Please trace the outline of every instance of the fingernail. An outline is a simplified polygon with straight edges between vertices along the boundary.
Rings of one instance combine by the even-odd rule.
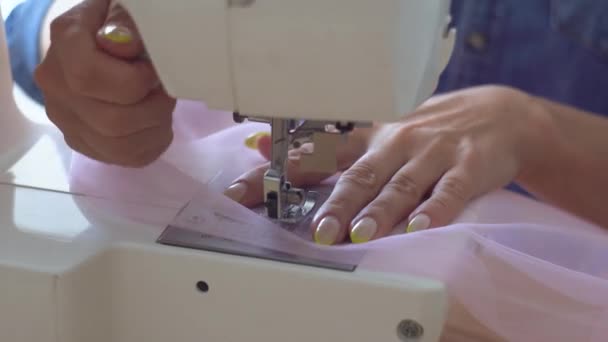
[[[377,231],[377,222],[371,218],[367,217],[358,221],[354,226],[350,234],[351,241],[356,244],[369,242],[373,238]]]
[[[340,229],[340,225],[337,219],[334,217],[329,216],[322,219],[319,224],[315,232],[314,237],[317,244],[324,245],[333,245],[336,241]]]
[[[245,139],[245,145],[249,148],[254,150],[258,149],[258,143],[261,137],[268,137],[271,135],[267,132],[258,132],[250,135]]]
[[[131,30],[126,27],[113,24],[106,24],[101,30],[101,35],[105,38],[115,43],[125,44],[131,42],[133,38]]]
[[[431,221],[429,216],[425,214],[418,214],[410,221],[408,226],[407,229],[407,233],[410,233],[427,229],[430,227]]]
[[[229,187],[229,188],[225,190],[224,195],[228,197],[237,202],[240,202],[244,196],[247,190],[247,186],[245,183],[241,182],[237,182]]]

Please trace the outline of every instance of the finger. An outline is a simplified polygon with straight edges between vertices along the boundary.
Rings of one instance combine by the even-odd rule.
[[[271,137],[270,133],[266,132],[255,132],[248,136],[245,140],[245,145],[249,148],[258,151],[266,160],[270,160],[272,143],[271,142]]]
[[[398,139],[394,139],[392,143],[377,148],[369,152],[342,174],[330,196],[318,211],[312,223],[315,241],[320,244],[331,245],[343,241],[348,234],[351,221],[368,203],[376,197],[384,185],[389,181],[391,176],[403,165],[407,162],[408,156],[403,151],[403,145]]]
[[[45,108],[49,120],[59,128],[63,135],[66,143],[71,149],[85,156],[102,162],[109,163],[109,161],[87,144],[80,136],[86,129],[82,122],[71,111],[52,99],[48,99],[45,104]]]
[[[143,43],[138,30],[132,18],[126,10],[120,5],[113,3],[109,10],[108,15],[104,24],[97,32],[97,42],[102,49],[110,55],[118,58],[131,59],[143,58],[145,52]]]
[[[264,135],[258,139],[258,143],[257,144],[258,150],[263,157],[267,160],[270,160],[271,156],[271,153],[272,143],[270,135]]]
[[[225,191],[225,195],[247,207],[253,207],[264,203],[264,193],[263,184],[264,176],[270,165],[271,164],[267,163],[249,171],[235,180],[231,186]],[[303,187],[319,183],[333,175],[322,173],[296,173],[292,171],[299,169],[300,161],[298,157],[301,152],[299,150],[295,150],[290,153],[291,155],[287,162],[287,174],[290,175],[289,180],[293,186],[299,187]]]
[[[85,142],[79,136],[75,134],[64,134],[64,139],[67,145],[74,151],[82,155],[97,161],[108,164],[112,164],[108,160],[98,153]]]
[[[479,192],[476,186],[475,179],[479,178],[475,174],[473,168],[469,167],[465,164],[460,164],[443,175],[435,187],[430,197],[420,205],[415,210],[410,216],[409,224],[407,230],[408,233],[446,225],[453,221],[462,211],[465,207]]]
[[[52,43],[48,53],[56,55],[56,62],[49,67],[62,70],[68,86],[74,93],[111,103],[124,104],[131,104],[139,102],[153,89],[157,88],[159,83],[157,76],[150,62],[144,60],[128,61],[113,57],[98,48],[95,37],[97,29],[102,26],[103,20],[92,33],[89,23],[83,22],[88,16],[62,15],[51,24],[51,35]],[[104,21],[106,13],[104,9],[103,16]]]
[[[67,143],[75,150],[93,159],[107,163],[130,167],[141,167],[147,165],[157,159],[168,147],[172,141],[173,135],[170,114],[168,123],[142,130],[130,135],[118,137],[110,137],[102,135],[96,130],[88,125],[75,114],[53,98],[46,102],[47,117],[64,133]]]
[[[128,167],[142,167],[156,160],[168,147],[172,141],[173,137],[172,127],[169,125],[149,128],[127,136],[119,137],[109,137],[101,135],[87,126],[82,127],[81,138],[106,160],[118,165]]]
[[[176,100],[168,96],[162,89],[158,88],[149,93],[146,98],[134,105],[118,105],[79,96],[69,89],[65,81],[65,77],[55,66],[57,62],[57,55],[50,53],[44,62],[39,65],[35,73],[36,82],[45,92],[45,102],[51,102],[47,107],[47,113],[57,117],[49,117],[60,129],[64,130],[64,126],[77,119],[81,119],[84,125],[88,126],[102,136],[115,137],[127,136],[137,132],[157,126],[170,125],[172,118],[172,114],[176,104]],[[68,103],[80,116],[75,115],[71,117],[63,116],[57,116],[53,108],[65,109],[63,105],[58,103]]]
[[[396,172],[383,188],[379,195],[368,204],[357,216],[352,222],[350,228],[350,238],[353,243],[364,243],[387,235],[419,205],[425,195],[441,177],[449,167],[449,160],[446,154],[441,154],[436,149],[430,149],[409,161]]]
[[[77,98],[73,99],[73,104],[85,124],[102,136],[115,138],[126,137],[151,128],[163,126],[170,126],[172,121],[172,114],[176,104],[176,101],[168,96],[161,88],[152,91],[145,99],[134,105],[119,105],[111,104],[86,98]]]

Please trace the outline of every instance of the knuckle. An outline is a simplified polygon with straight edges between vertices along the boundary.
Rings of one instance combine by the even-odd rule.
[[[346,201],[342,198],[332,196],[324,203],[322,207],[316,215],[323,213],[325,217],[326,215],[331,213],[336,214],[341,213],[341,214],[349,212],[349,209]]]
[[[410,175],[403,173],[397,173],[387,184],[385,187],[386,189],[394,191],[402,197],[414,198],[418,198],[422,197],[422,189],[418,182],[413,179]]]
[[[445,129],[436,137],[432,144],[432,146],[438,149],[443,150],[453,150],[457,146],[458,146],[461,139],[462,135],[449,129]]]
[[[465,181],[459,178],[454,177],[450,177],[445,179],[442,183],[441,192],[450,198],[456,200],[463,202],[467,201],[468,199],[469,188],[469,184]]]
[[[47,117],[56,127],[61,128],[62,120],[58,110],[49,108],[48,104],[46,110],[46,115]]]
[[[401,145],[409,145],[411,141],[415,139],[414,137],[418,134],[418,126],[411,124],[407,124],[405,125],[401,125],[396,129],[394,133],[393,138],[395,142]]]
[[[414,123],[410,123],[404,125],[402,124],[398,125],[396,131],[395,130],[396,135],[401,136],[409,136],[413,134],[415,134],[418,129],[419,126]]]
[[[52,42],[63,38],[66,33],[72,28],[76,21],[73,16],[66,13],[66,14],[57,17],[51,21],[49,29],[50,29],[50,37]]]
[[[153,146],[142,142],[141,137],[122,137],[110,139],[106,151],[117,164],[128,167],[133,167],[138,168],[147,166],[157,160],[169,147],[173,139],[173,132],[171,128],[160,132],[154,132],[155,137]]]
[[[483,147],[477,145],[473,143],[467,143],[462,146],[462,150],[461,157],[463,162],[469,166],[474,165],[478,165],[483,159]]]
[[[429,206],[433,208],[438,212],[440,213],[447,212],[451,209],[452,204],[450,198],[447,197],[442,195],[432,196],[431,201]]]
[[[47,88],[50,82],[49,81],[50,76],[48,71],[47,68],[47,63],[46,61],[42,61],[34,70],[33,77],[34,81],[39,88],[44,92]]]
[[[375,167],[366,161],[361,161],[356,163],[350,168],[343,173],[339,180],[340,184],[345,186],[350,187],[357,189],[362,189],[368,191],[377,187],[378,182]]]
[[[98,155],[94,154],[92,150],[86,145],[80,137],[74,134],[64,134],[64,140],[67,146],[72,150],[82,155],[95,160],[102,161]]]
[[[70,119],[69,114],[66,114],[65,110],[61,108],[52,107],[49,102],[46,109],[46,115],[50,122],[56,127],[64,134],[69,131],[74,132],[76,131],[77,123]]]
[[[386,196],[380,196],[373,201],[366,210],[369,214],[383,214],[382,216],[388,212],[393,212],[399,202],[393,198],[389,198]]]
[[[126,138],[139,130],[135,127],[137,123],[136,119],[133,113],[122,106],[113,106],[100,113],[97,113],[92,124],[94,125],[93,129],[103,136],[110,138]]]
[[[129,138],[102,137],[101,139],[95,139],[95,145],[104,156],[113,161],[119,164],[125,164],[135,159],[140,152],[140,146],[134,142]]]
[[[164,146],[159,148],[151,150],[141,154],[134,159],[134,163],[136,167],[144,167],[149,165],[155,161],[162,155],[165,150]]]
[[[64,134],[64,140],[68,146],[69,147],[73,150],[78,152],[82,152],[81,149],[81,144],[79,144],[79,139],[76,138],[68,134]]]

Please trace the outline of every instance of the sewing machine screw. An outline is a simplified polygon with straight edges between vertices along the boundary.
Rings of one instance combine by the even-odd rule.
[[[413,320],[409,320],[404,320],[400,322],[397,328],[397,334],[400,340],[404,342],[410,342],[418,340],[423,337],[424,331],[424,327],[417,322]]]
[[[203,293],[207,293],[209,290],[209,286],[207,282],[203,281],[198,281],[200,282],[197,282],[196,286],[199,291]]]

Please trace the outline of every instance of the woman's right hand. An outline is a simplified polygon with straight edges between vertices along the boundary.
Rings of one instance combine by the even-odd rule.
[[[129,167],[142,167],[156,160],[167,148],[173,139],[172,124],[172,114],[176,101],[166,94],[150,61],[143,57],[145,50],[134,23],[126,11],[119,6],[111,6],[110,0],[85,0],[55,19],[51,25],[51,45],[35,74],[36,81],[43,94],[48,117],[62,132],[68,145],[75,150],[89,157],[105,163]]]

